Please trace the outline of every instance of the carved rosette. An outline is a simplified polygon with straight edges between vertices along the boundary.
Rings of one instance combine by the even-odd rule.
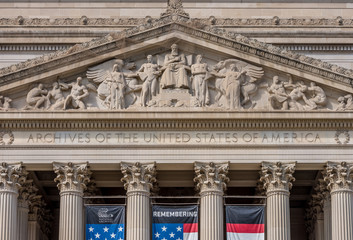
[[[196,184],[196,188],[200,193],[202,195],[211,192],[222,194],[226,190],[229,179],[227,176],[229,169],[229,162],[225,163],[214,163],[212,162],[208,163],[198,162],[194,162],[194,168],[196,177],[193,179]]]
[[[121,180],[124,184],[124,188],[126,189],[128,194],[135,192],[144,192],[150,194],[150,192],[153,188],[155,182],[156,184],[156,162],[150,163],[138,163],[140,162],[133,163],[121,162],[121,169],[123,176]]]
[[[328,184],[328,188],[330,191],[332,193],[336,191],[340,191],[344,190],[349,191],[353,191],[353,186],[352,182],[353,178],[353,164],[349,164],[346,162],[336,163],[338,162],[328,162],[325,168],[324,175],[324,179],[327,183]]]
[[[296,163],[268,162],[263,162],[262,164],[262,168],[260,173],[261,175],[260,181],[264,182],[264,187],[267,191],[267,195],[272,192],[282,191],[289,192],[292,187],[292,182],[296,181],[295,180],[293,176],[294,170],[295,172]]]
[[[26,175],[22,175],[25,171],[23,167],[22,168],[22,163],[16,164],[8,164],[4,162],[3,162],[0,167],[0,192],[12,192],[16,194],[18,194],[18,190],[21,186],[21,182],[24,182],[25,180]]]
[[[83,195],[83,192],[86,188],[87,183],[90,181],[91,172],[89,169],[88,163],[80,164],[75,164],[71,162],[67,164],[61,163],[53,163],[53,167],[54,171],[58,176],[54,179],[55,182],[59,182],[57,185],[61,193],[68,192],[78,192]]]

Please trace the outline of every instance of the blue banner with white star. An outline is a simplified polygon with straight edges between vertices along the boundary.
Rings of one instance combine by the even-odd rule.
[[[86,240],[106,239],[113,240],[124,240],[125,234],[125,206],[86,206]]]
[[[152,234],[153,232],[152,240],[198,240],[198,205],[186,206],[168,206],[154,205],[152,208],[152,217],[153,215],[152,224]]]

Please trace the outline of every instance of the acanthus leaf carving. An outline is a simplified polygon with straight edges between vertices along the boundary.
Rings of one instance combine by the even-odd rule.
[[[12,192],[17,194],[20,187],[21,187],[21,183],[23,183],[26,176],[27,175],[23,175],[25,171],[26,170],[22,167],[22,163],[16,164],[8,164],[4,162],[3,162],[0,167],[0,191],[7,191]]]
[[[54,162],[53,165],[54,172],[58,175],[54,180],[54,181],[59,183],[57,185],[61,193],[74,191],[82,194],[85,189],[87,184],[90,180],[91,173],[88,163],[79,164],[75,164],[71,162],[67,163],[58,163]]]
[[[229,162],[225,163],[216,163],[212,162],[208,163],[200,162],[195,162],[194,165],[195,176],[194,181],[196,184],[196,188],[200,193],[200,194],[211,191],[216,192],[223,193],[227,188],[227,183],[229,182],[229,178],[227,176],[229,169]]]
[[[352,164],[345,162],[337,163],[339,162],[328,162],[325,168],[324,175],[324,179],[327,183],[328,184],[328,188],[331,192],[342,190],[348,190],[352,191],[353,186],[352,182],[353,178],[353,164]]]
[[[296,163],[269,162],[263,162],[262,164],[261,173],[260,171],[261,176],[260,181],[264,182],[264,187],[267,191],[268,192],[280,190],[289,191],[292,187],[292,182],[296,181],[295,180],[293,176],[294,170],[295,172]]]
[[[121,170],[123,174],[123,178],[120,180],[124,183],[124,187],[128,192],[137,192],[135,191],[145,192],[150,195],[150,192],[153,188],[156,181],[156,163],[143,163],[137,162],[133,163],[123,162],[121,164]]]

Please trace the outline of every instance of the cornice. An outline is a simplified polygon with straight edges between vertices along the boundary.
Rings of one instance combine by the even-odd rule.
[[[211,16],[208,18],[192,18],[192,21],[196,21],[212,25],[226,27],[252,26],[267,27],[269,26],[288,27],[298,26],[303,27],[353,27],[353,19],[346,19],[339,16],[332,18],[312,18],[308,17],[298,18],[282,18],[275,16],[271,18],[218,18]],[[27,18],[20,16],[13,18],[0,18],[0,27],[13,27],[17,26],[26,27],[41,27],[45,26],[62,27],[76,27],[95,26],[110,27],[114,26],[121,27],[131,27],[147,23],[153,20],[157,20],[157,18],[153,18],[149,16],[142,18],[118,18],[90,18],[86,16],[82,16],[77,18]]]
[[[331,64],[268,44],[252,39],[210,25],[206,25],[177,15],[173,15],[150,21],[146,24],[131,28],[118,33],[113,33],[101,38],[92,40],[92,41],[76,45],[67,50],[62,50],[30,60],[4,68],[0,69],[0,85],[2,85],[50,70],[60,66],[65,66],[89,57],[93,55],[98,55],[125,47],[164,34],[175,31],[181,32],[197,38],[201,38],[208,42],[211,42],[244,53],[257,56],[261,59],[294,68],[303,72],[308,72],[317,76],[330,79],[346,85],[351,85],[353,81],[353,70],[348,69]],[[125,41],[128,39],[132,41]]]
[[[227,112],[214,114],[215,113],[180,113],[174,114],[169,112],[163,113],[158,113],[154,112],[148,113],[100,113],[96,112],[92,113],[62,113],[59,112],[55,113],[14,113],[0,119],[0,129],[6,130],[6,129],[26,131],[35,130],[119,130],[149,130],[153,129],[164,130],[266,130],[280,129],[289,130],[325,130],[344,131],[353,129],[353,120],[350,113],[323,112],[311,113],[264,113],[245,113],[235,112],[231,113]]]

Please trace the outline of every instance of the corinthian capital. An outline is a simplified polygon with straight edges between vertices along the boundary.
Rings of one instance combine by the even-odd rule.
[[[25,171],[23,167],[22,168],[22,163],[16,164],[8,164],[4,162],[3,162],[0,167],[0,191],[10,191],[18,194],[18,190],[22,184],[20,183],[24,181],[25,175],[22,175]]]
[[[65,192],[66,191],[74,191],[82,193],[86,187],[86,185],[90,180],[91,172],[90,172],[88,163],[80,164],[74,164],[70,162],[70,163],[66,164],[62,163],[53,163],[53,167],[54,171],[57,175],[57,176],[54,180],[54,181],[59,183],[57,185],[61,193]]]
[[[353,190],[352,188],[353,186],[352,182],[353,176],[353,164],[347,164],[347,162],[338,163],[334,162],[328,162],[325,168],[324,175],[324,179],[327,183],[328,184],[328,188],[331,192],[337,190]]]
[[[268,162],[263,162],[262,164],[261,173],[260,171],[261,176],[260,181],[264,182],[264,187],[267,191],[267,192],[275,190],[284,190],[289,191],[292,187],[292,182],[296,180],[295,179],[292,175],[294,173],[295,169],[296,163]]]
[[[34,186],[33,181],[34,180],[26,180],[21,186],[19,190],[18,203],[18,205],[23,207],[28,208],[29,205],[31,200],[37,196],[38,189]]]
[[[226,190],[226,185],[229,181],[229,178],[227,176],[229,168],[229,162],[225,163],[214,163],[212,162],[208,163],[198,162],[194,162],[194,168],[196,176],[193,181],[197,183],[196,187],[200,192],[200,193],[208,191],[215,191],[222,192]]]
[[[150,192],[150,191],[153,187],[153,185],[156,181],[156,164],[154,163],[138,163],[140,162],[132,163],[122,162],[121,165],[121,170],[123,174],[123,179],[122,177],[121,181],[124,182],[124,187],[128,192],[133,191],[141,191]]]

